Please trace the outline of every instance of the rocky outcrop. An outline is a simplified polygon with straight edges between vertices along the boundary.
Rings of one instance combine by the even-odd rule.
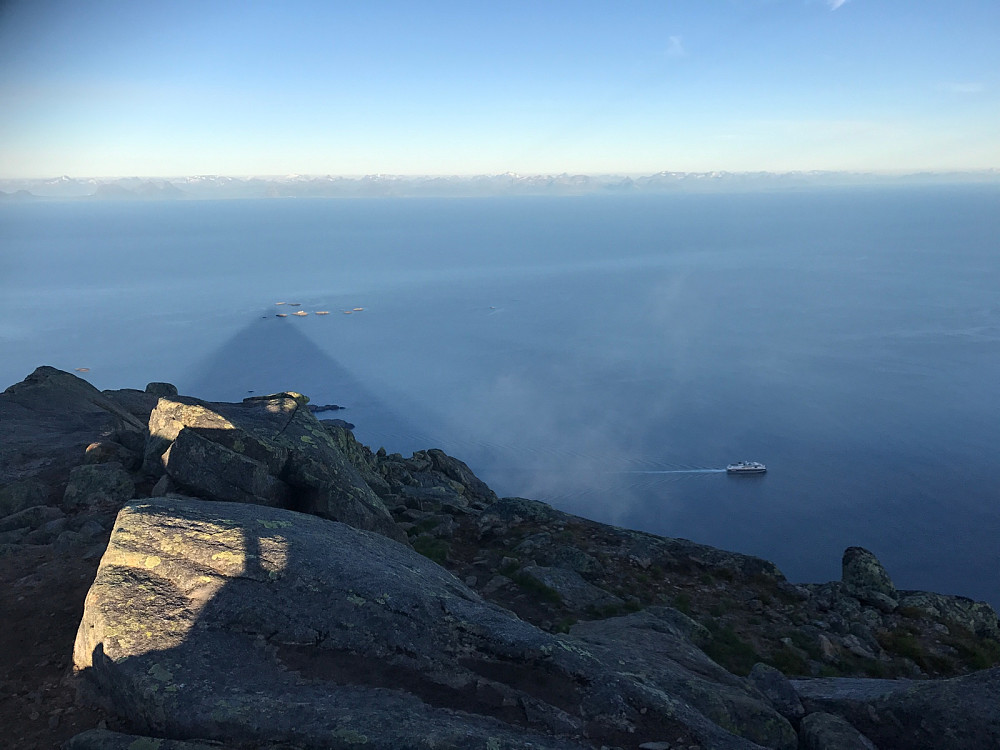
[[[942,624],[947,623],[981,637],[1000,641],[1000,624],[995,610],[985,602],[978,602],[964,597],[917,591],[902,591],[900,595],[899,606],[917,614],[931,619]]]
[[[1000,715],[996,708],[1000,701],[1000,667],[946,680],[912,681],[845,679],[829,679],[793,681],[807,711],[839,715],[882,750],[938,750],[944,747],[968,750],[987,750],[1000,746]]]
[[[793,585],[767,560],[594,522],[524,498],[498,498],[465,464],[435,448],[406,457],[368,449],[342,423],[316,421],[301,394],[280,393],[227,404],[179,396],[169,383],[102,393],[69,373],[41,368],[0,396],[0,561],[30,548],[32,559],[103,559],[79,632],[77,662],[92,699],[121,716],[113,730],[80,734],[69,747],[192,747],[212,740],[245,750],[282,747],[412,747],[425,738],[441,747],[813,747],[980,747],[993,747],[998,733],[990,708],[996,702],[1000,636],[996,613],[988,604],[940,594],[897,590],[874,554],[859,547],[845,551],[841,581]]]
[[[88,445],[98,441],[113,441],[124,432],[145,432],[145,424],[85,381],[71,374],[49,367],[39,367],[22,382],[8,387],[0,396],[0,419],[4,432],[0,445],[0,517],[34,505],[59,503],[71,468],[82,462]]]
[[[569,748],[662,741],[717,748],[795,747],[792,727],[748,687],[684,642],[683,629],[648,612],[616,627],[630,638],[617,637],[613,621],[585,629],[579,637],[547,634],[485,600],[428,559],[387,538],[307,515],[244,504],[166,498],[132,503],[122,509],[86,604],[74,652],[76,667],[133,731],[178,739],[215,739],[250,747],[286,742],[301,748],[341,747],[361,743],[374,748],[411,747],[420,739],[441,748],[502,747]]]
[[[871,604],[886,612],[891,612],[899,605],[896,589],[887,573],[873,553],[861,547],[850,547],[845,550],[842,561],[842,582],[845,593],[864,603]]]
[[[209,403],[186,397],[161,397],[151,414],[143,467],[152,475],[166,473],[181,490],[198,497],[290,508],[378,532],[401,541],[406,540],[381,501],[339,449],[328,432],[304,406],[307,400],[299,394],[285,393],[247,399],[239,404]]]

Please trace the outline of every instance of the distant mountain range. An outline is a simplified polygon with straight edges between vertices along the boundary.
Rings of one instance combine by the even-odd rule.
[[[945,173],[929,172],[893,175],[853,172],[814,171],[800,172],[661,172],[644,176],[559,174],[553,175],[521,175],[513,173],[470,176],[403,176],[375,174],[360,177],[291,175],[280,177],[235,177],[214,175],[171,178],[76,178],[65,176],[53,179],[0,179],[0,200],[59,199],[128,200],[273,198],[430,197],[464,197],[517,195],[568,195],[683,192],[735,192],[874,185],[953,184],[971,183],[1000,184],[1000,169],[987,170]]]

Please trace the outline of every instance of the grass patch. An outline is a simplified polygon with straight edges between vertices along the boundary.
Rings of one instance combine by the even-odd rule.
[[[811,659],[817,660],[821,660],[822,654],[818,639],[808,633],[801,630],[792,630],[788,636],[795,646],[808,654]]]
[[[562,604],[563,600],[559,592],[533,577],[521,571],[518,571],[507,574],[522,590],[528,593],[543,601],[555,604]]]
[[[1000,642],[987,638],[978,637],[967,630],[953,627],[951,636],[943,639],[944,643],[956,649],[959,658],[963,665],[975,670],[980,670],[989,668],[1000,663]]]
[[[558,633],[568,634],[571,628],[577,621],[575,618],[569,617],[561,620],[554,625],[551,632]]]
[[[882,647],[892,655],[907,658],[922,666],[926,656],[924,649],[914,634],[906,629],[896,628],[896,629],[877,634],[877,639]]]
[[[734,674],[744,676],[748,675],[755,663],[763,660],[760,655],[751,644],[741,638],[731,627],[711,622],[707,626],[712,635],[712,639],[703,649],[706,654],[716,662]]]
[[[800,653],[784,645],[782,649],[773,654],[766,662],[788,676],[800,676],[809,674],[809,667],[807,659],[803,657]]]
[[[918,665],[921,669],[934,673],[951,673],[955,670],[952,662],[946,658],[929,652],[921,643],[914,633],[904,628],[897,628],[893,630],[880,633],[876,636],[882,648],[892,655],[909,659]]]
[[[673,607],[684,614],[690,616],[692,612],[692,600],[689,594],[682,592],[674,596]]]
[[[928,617],[929,613],[921,608],[910,606],[903,606],[895,608],[894,613],[906,619],[920,620]]]
[[[445,564],[450,547],[448,543],[443,540],[422,536],[412,540],[413,549],[422,555],[441,565]]]
[[[634,601],[630,601],[623,604],[609,604],[599,607],[592,605],[587,608],[587,613],[596,619],[605,619],[631,613],[641,611],[642,605]]]

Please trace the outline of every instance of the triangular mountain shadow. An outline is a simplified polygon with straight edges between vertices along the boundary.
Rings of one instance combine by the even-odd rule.
[[[191,369],[188,374],[175,383],[182,394],[207,400],[237,402],[247,397],[285,391],[295,391],[307,395],[313,405],[335,404],[345,407],[345,411],[324,411],[317,414],[320,419],[340,418],[358,425],[358,438],[367,443],[366,435],[385,438],[387,450],[405,452],[433,447],[412,418],[403,417],[398,407],[393,409],[365,387],[361,382],[298,329],[298,321],[267,316],[255,319]],[[418,408],[406,406],[405,412],[413,416]]]

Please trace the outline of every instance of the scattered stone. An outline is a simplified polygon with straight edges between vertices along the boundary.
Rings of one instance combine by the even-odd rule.
[[[30,532],[25,538],[26,542],[32,544],[47,544],[52,542],[66,530],[67,520],[65,517],[58,517],[43,524],[38,528]]]
[[[752,669],[748,677],[749,682],[762,693],[780,714],[793,723],[797,722],[805,715],[805,710],[793,686],[786,676],[774,667],[761,663],[756,663]]]
[[[19,511],[32,507],[37,507],[46,503],[50,494],[50,488],[44,483],[31,479],[27,480],[17,481],[0,487],[0,515],[7,517]],[[0,458],[4,452],[0,448]]]
[[[65,517],[64,513],[58,508],[52,506],[40,505],[24,509],[16,513],[0,518],[0,532],[6,532],[18,529],[36,529],[48,522]]]
[[[130,474],[119,463],[101,463],[99,464],[87,464],[76,467],[70,472],[69,479],[63,498],[63,507],[70,509],[80,506],[87,506],[104,503],[120,506],[135,496],[135,484]]]
[[[134,452],[117,441],[104,440],[92,443],[85,448],[84,464],[93,464],[116,463],[131,471],[137,469],[141,463],[141,453]]]
[[[101,523],[93,519],[89,519],[83,523],[77,531],[82,537],[91,539],[102,535],[105,530]]]
[[[878,750],[874,744],[841,717],[827,713],[819,712],[807,715],[802,721],[800,728],[800,750]]]

